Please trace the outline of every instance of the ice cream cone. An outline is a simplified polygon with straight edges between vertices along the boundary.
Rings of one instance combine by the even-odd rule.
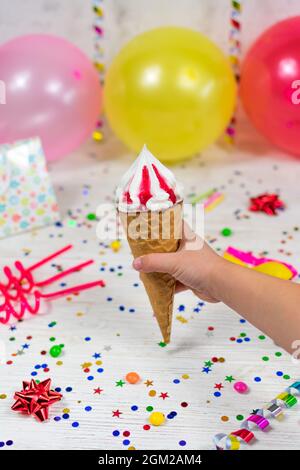
[[[121,221],[127,236],[128,241],[134,258],[147,254],[154,253],[167,253],[176,252],[179,247],[182,231],[182,203],[180,202],[165,210],[157,212],[151,211],[145,211],[133,213],[127,212],[119,212]],[[165,343],[169,343],[171,334],[174,294],[176,281],[169,273],[142,273],[141,277],[149,298],[154,313],[157,320]]]

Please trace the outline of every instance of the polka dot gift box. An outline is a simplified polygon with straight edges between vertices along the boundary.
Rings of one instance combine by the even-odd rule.
[[[49,225],[59,220],[58,207],[48,171],[44,154],[41,142],[37,137],[29,140],[17,142],[11,145],[5,145],[0,147],[0,239],[14,235],[24,231]]]

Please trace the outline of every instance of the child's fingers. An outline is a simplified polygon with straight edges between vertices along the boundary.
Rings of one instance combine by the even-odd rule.
[[[176,263],[177,257],[176,253],[152,253],[154,254],[145,255],[135,259],[133,262],[133,268],[138,271],[147,273],[154,272],[160,272],[172,274],[176,268]]]

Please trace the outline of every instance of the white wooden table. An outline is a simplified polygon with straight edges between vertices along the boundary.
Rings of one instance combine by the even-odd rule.
[[[124,152],[116,143],[101,145],[90,143],[76,154],[52,166],[51,171],[62,215],[63,227],[50,227],[0,242],[0,265],[11,265],[16,258],[28,265],[72,242],[74,249],[54,262],[65,268],[91,257],[96,261],[91,267],[66,279],[67,286],[102,278],[106,281],[106,286],[53,302],[50,311],[16,324],[16,329],[0,326],[1,345],[5,345],[6,357],[0,368],[0,449],[125,449],[132,446],[139,449],[213,449],[212,437],[218,432],[228,433],[240,428],[241,419],[273,398],[300,376],[300,367],[269,339],[258,339],[261,333],[222,304],[198,306],[198,300],[189,292],[175,298],[172,344],[164,348],[158,345],[161,338],[144,290],[131,266],[132,259],[126,242],[117,254],[95,237],[96,222],[86,220],[88,213],[94,213],[98,204],[112,198],[114,188],[130,161],[129,157],[111,158]],[[229,245],[258,254],[267,251],[270,257],[282,259],[300,268],[300,231],[294,231],[299,226],[300,176],[299,161],[272,155],[263,156],[237,151],[230,155],[222,149],[213,148],[201,158],[173,170],[185,185],[186,193],[201,193],[217,186],[225,195],[225,201],[206,216],[206,235],[214,248],[223,251]],[[41,423],[30,417],[11,411],[14,391],[21,390],[22,381],[32,378],[31,372],[37,372],[36,379],[52,378],[52,386],[61,388],[63,400],[51,407],[49,421]],[[249,449],[295,449],[299,447],[300,435],[299,404],[286,412],[283,422],[272,421],[270,432],[255,431],[257,439],[252,445],[241,447]],[[248,213],[247,208],[249,196],[266,191],[279,191],[288,208],[277,217]],[[162,426],[145,430],[150,412],[145,409],[150,406],[168,415],[172,410],[178,414]],[[245,381],[251,389],[247,395],[241,395],[234,391],[233,384],[225,380],[226,376]],[[142,380],[138,385],[115,386],[130,371],[138,372]],[[61,343],[65,344],[62,356],[56,359],[49,356],[50,346]],[[41,278],[57,273],[57,267],[50,264],[40,270]],[[212,357],[223,357],[226,361],[214,363],[207,374],[201,370]],[[220,235],[220,229],[230,227],[234,233],[228,239]],[[251,340],[240,343],[229,339],[239,337],[242,332]],[[222,384],[220,397],[215,396],[215,384]],[[242,217],[238,221],[234,213],[238,208]],[[89,372],[84,372],[85,363],[91,363]],[[287,379],[277,375],[278,371],[291,377]],[[46,364],[49,371],[34,367]],[[283,352],[279,358],[275,352]]]

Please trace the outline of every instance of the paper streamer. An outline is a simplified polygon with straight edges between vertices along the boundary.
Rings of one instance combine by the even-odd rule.
[[[240,68],[241,46],[241,24],[242,4],[242,0],[230,0],[231,4],[230,19],[229,46],[229,57],[230,61],[237,83],[239,83],[240,77]],[[231,144],[233,144],[235,140],[236,132],[236,111],[235,111],[230,123],[226,130],[226,141]]]
[[[195,204],[201,203],[205,206],[204,207],[205,212],[209,212],[213,210],[216,207],[224,200],[225,196],[220,192],[215,189],[212,189],[202,194],[195,196],[194,195],[190,201],[191,205],[197,205]]]
[[[103,45],[104,31],[103,27],[104,13],[103,6],[104,0],[93,0],[92,5],[94,16],[93,26],[94,38],[94,65],[98,73],[101,85],[105,84],[104,83],[105,72],[104,55],[104,50]],[[96,125],[96,128],[93,133],[93,137],[95,141],[99,142],[103,140],[103,123],[100,118]]]
[[[257,410],[256,413],[249,416],[241,423],[241,428],[227,435],[223,433],[218,433],[212,438],[217,450],[239,450],[242,442],[249,444],[256,436],[252,430],[253,428],[258,428],[262,431],[266,430],[270,424],[270,418],[279,419],[283,416],[285,408],[291,408],[297,404],[300,393],[300,380],[295,382],[291,385],[262,408]]]

